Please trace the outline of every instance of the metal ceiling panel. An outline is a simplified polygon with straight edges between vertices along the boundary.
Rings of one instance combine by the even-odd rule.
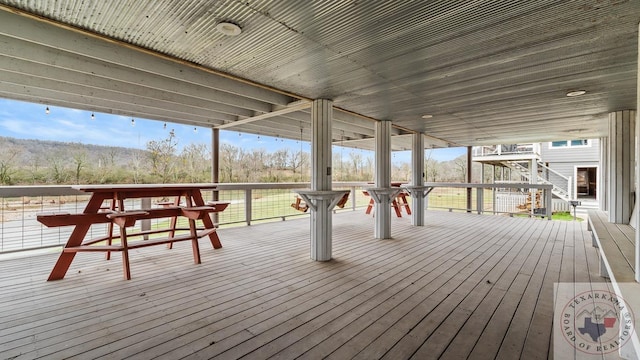
[[[9,50],[0,51],[0,94],[33,101],[103,110],[144,115],[158,119],[207,125],[234,122],[300,99],[332,98],[335,106],[370,119],[391,120],[401,133],[419,131],[453,144],[463,145],[543,141],[579,137],[604,137],[608,112],[636,108],[639,0],[543,0],[327,1],[262,0],[258,1],[156,0],[0,0],[4,10],[26,16],[33,13],[46,21],[26,20],[22,29],[9,29],[0,21],[0,33],[13,47],[25,42],[20,57]],[[67,24],[84,32],[105,37],[83,42],[73,30],[60,37],[72,39],[61,44],[38,32],[48,32],[50,24]],[[214,30],[220,21],[231,21],[242,27],[242,34],[230,38]],[[238,131],[267,131],[279,123],[273,119],[262,124],[238,125]],[[359,133],[342,122],[354,138],[371,138],[372,123]],[[588,92],[581,98],[568,98],[565,91],[580,88]],[[36,43],[54,57],[44,57],[42,52],[31,52]],[[90,73],[104,70],[100,81],[90,79]],[[66,68],[64,72],[46,77],[53,67]],[[20,90],[19,76],[33,78]],[[131,79],[131,89],[123,88],[124,76]],[[288,133],[290,129],[272,129],[273,134]],[[211,111],[211,118],[204,120],[202,111]],[[40,90],[35,79],[44,79]],[[420,118],[424,114],[434,115],[429,119]]]

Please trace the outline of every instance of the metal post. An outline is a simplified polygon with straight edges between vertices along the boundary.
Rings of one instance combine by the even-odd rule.
[[[545,199],[546,213],[548,220],[552,220],[552,214],[553,210],[552,197],[553,199],[552,189],[546,189],[545,192]]]
[[[141,231],[147,231],[151,230],[151,219],[143,219],[145,220],[141,220]],[[151,207],[151,198],[142,198],[141,201],[141,208],[144,209],[150,209]],[[143,235],[143,239],[147,240],[149,239],[149,235],[147,234]]]
[[[424,138],[422,133],[414,133],[412,136],[412,151],[411,155],[412,163],[412,179],[411,184],[414,186],[423,186],[424,182]],[[424,197],[421,191],[412,191],[411,196],[413,209],[411,221],[413,226],[424,226]]]
[[[220,153],[219,129],[215,128],[212,128],[212,144],[211,142],[212,150],[212,161],[211,178],[213,183],[219,183],[219,151]],[[219,214],[216,212],[211,213],[211,218],[214,226],[219,224]],[[219,191],[213,189],[212,194],[212,201],[219,201]]]
[[[531,159],[530,162],[530,184],[537,184],[538,176],[538,167],[537,160],[535,159]],[[531,188],[530,190],[531,202],[531,206],[530,213],[532,216],[535,215],[536,200],[537,188]]]
[[[250,189],[246,189],[245,192],[245,219],[247,226],[251,226],[252,214],[252,190]]]
[[[636,110],[624,110],[609,113],[609,147],[608,178],[610,181],[608,199],[608,209],[609,221],[613,223],[629,224],[631,214],[633,209],[632,202],[632,196],[635,184],[634,180],[635,144],[635,126]]]
[[[635,278],[636,282],[640,282],[640,215],[635,216],[635,262],[634,266],[635,272]],[[639,203],[640,201],[640,166],[636,166],[635,171],[635,206],[637,211],[640,207]],[[640,139],[640,117],[638,117],[638,113],[636,110],[635,137],[636,139]],[[637,87],[637,107],[640,102],[640,87]],[[637,148],[640,144],[636,143],[635,153],[640,155],[640,148]],[[640,62],[638,62],[638,67],[635,75],[640,74]],[[637,85],[640,86],[640,76],[638,76]],[[640,61],[640,50],[638,53],[638,58]],[[640,33],[637,41],[640,43]]]
[[[324,99],[313,100],[311,111],[311,158],[312,162],[311,171],[311,190],[322,191],[332,189],[332,153],[331,149],[332,139],[331,133],[332,127],[332,116],[333,110],[332,101]],[[331,260],[332,252],[332,213],[329,207],[331,200],[323,199],[316,199],[315,208],[311,208],[311,233],[310,258],[317,261],[326,261]]]
[[[472,147],[468,145],[467,150],[467,182],[469,185],[472,181]],[[470,213],[472,208],[472,188],[468,186],[467,191],[467,212]]]
[[[380,121],[376,123],[375,134],[375,186],[379,188],[386,188],[390,187],[391,179],[391,121]],[[374,237],[380,239],[387,239],[391,238],[391,202],[388,196],[380,196],[381,203],[375,202],[375,226]]]
[[[495,216],[496,212],[496,200],[497,198],[496,193],[496,189],[495,185],[496,181],[496,165],[493,165],[492,170],[492,182],[494,186],[492,188],[492,207],[493,213]]]

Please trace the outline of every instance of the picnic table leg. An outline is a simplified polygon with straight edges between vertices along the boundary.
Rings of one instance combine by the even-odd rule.
[[[112,245],[113,235],[114,225],[111,221],[108,225],[108,234],[107,245],[110,246]],[[115,211],[116,207],[116,203],[115,199],[112,199],[110,203],[110,209],[111,211]],[[107,251],[105,255],[106,260],[110,260],[111,256],[111,252]]]
[[[198,189],[191,192],[191,198],[195,206],[205,206],[205,204],[201,193]],[[216,231],[213,231],[209,236],[210,241],[214,249],[218,249],[222,247],[222,245]],[[202,221],[205,228],[210,229],[214,228],[214,224],[209,215],[203,217]]]
[[[175,230],[177,226],[177,217],[173,216],[175,217],[172,217],[170,223],[170,227],[171,231],[169,233],[169,237],[174,237],[175,235]],[[180,202],[181,196],[177,196],[175,200],[174,201],[174,206],[179,206]],[[170,242],[166,245],[168,249],[172,249],[173,243],[174,242]]]
[[[404,207],[406,212],[407,212],[407,215],[411,215],[411,210],[406,197],[407,194],[403,192],[401,192],[398,196],[399,205],[402,207]]]
[[[130,280],[131,276],[129,258],[127,238],[125,225],[120,227],[121,240],[122,252],[123,274],[125,280]]]
[[[400,206],[398,204],[397,200],[395,199],[392,200],[392,205],[391,205],[394,209],[396,214],[398,218],[402,217],[401,212]]]
[[[79,246],[82,242],[87,233],[90,228],[91,224],[86,223],[76,225],[63,249],[63,250],[52,270],[47,281],[58,280],[63,279],[77,252],[64,252],[64,248]],[[106,197],[94,194],[90,199],[85,208],[84,213],[97,213]]]
[[[189,223],[190,231],[192,239],[191,242],[192,242],[192,246],[194,261],[195,264],[200,264],[201,262],[198,240],[196,225],[196,221],[193,219],[189,219]],[[208,218],[208,214],[204,216]]]
[[[365,214],[369,215],[370,214],[372,210],[374,205],[374,201],[373,198],[371,198],[366,210]]]
[[[194,261],[195,264],[200,264],[201,262],[197,233],[196,220],[192,218],[188,219],[191,238]],[[185,201],[187,208],[192,207],[194,203],[198,203],[194,198],[193,200],[193,195],[185,194]],[[203,224],[204,222],[204,218],[210,219],[207,214],[203,218]],[[202,205],[204,202],[202,199]],[[197,206],[202,206],[201,204]]]
[[[65,252],[63,247],[63,251],[60,255],[55,265],[51,272],[47,281],[58,280],[63,279],[74,258],[76,254],[75,252]],[[78,246],[82,241],[90,228],[90,224],[82,224],[75,227],[65,247],[71,247]]]

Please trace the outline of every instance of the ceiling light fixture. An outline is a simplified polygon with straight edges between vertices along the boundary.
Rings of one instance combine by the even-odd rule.
[[[95,120],[95,116],[93,112],[91,114],[91,120]]]
[[[133,117],[131,120],[131,126],[135,126],[135,120]]]
[[[228,36],[236,36],[240,34],[241,34],[242,30],[240,26],[236,24],[231,22],[224,21],[219,23],[216,26],[216,30],[222,34]]]
[[[433,117],[434,116],[430,114],[427,114],[420,116],[424,119],[428,119]]]
[[[45,110],[45,113],[48,115],[50,112],[50,110],[48,106],[47,106]]]
[[[586,91],[584,90],[569,90],[571,91],[567,91],[566,96],[569,97],[575,97],[580,96],[586,94]]]

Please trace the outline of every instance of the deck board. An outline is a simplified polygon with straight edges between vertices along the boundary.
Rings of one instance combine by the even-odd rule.
[[[58,255],[53,253],[16,258],[0,258],[0,358],[31,359],[35,358],[174,359],[247,359],[386,358],[390,359],[429,358],[545,358],[552,353],[551,322],[553,311],[553,284],[559,281],[604,282],[598,275],[598,257],[583,223],[428,211],[425,227],[411,227],[408,217],[392,219],[392,240],[373,239],[374,220],[357,211],[334,215],[333,261],[316,263],[309,259],[309,219],[304,219],[218,230],[224,247],[213,251],[208,242],[201,242],[202,264],[193,265],[190,244],[176,244],[171,251],[161,246],[131,250],[132,281],[123,281],[119,253],[107,261],[98,253],[78,253],[65,279],[51,282],[45,281]]]

